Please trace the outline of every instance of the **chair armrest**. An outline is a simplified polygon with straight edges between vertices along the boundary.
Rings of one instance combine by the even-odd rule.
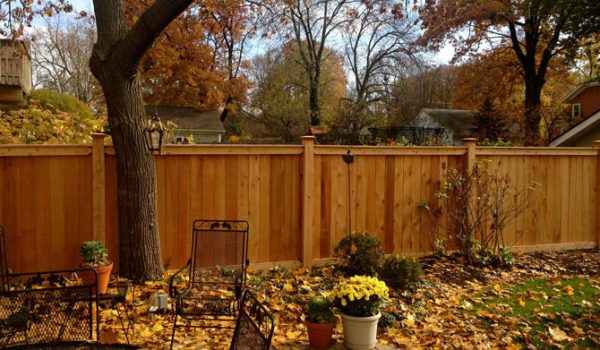
[[[174,284],[175,279],[182,271],[191,266],[191,259],[190,259],[185,266],[176,271],[169,279],[169,295],[172,299],[173,298],[177,297],[179,294]]]

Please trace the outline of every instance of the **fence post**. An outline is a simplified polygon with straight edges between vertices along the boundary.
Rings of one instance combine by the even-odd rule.
[[[472,170],[476,160],[476,147],[477,139],[475,138],[465,138],[462,140],[467,149],[466,151],[467,165],[466,163],[467,168],[467,172]]]
[[[594,140],[594,147],[598,152],[596,171],[596,175],[597,177],[595,187],[596,185],[596,200],[600,202],[600,140]],[[597,247],[600,247],[600,207],[599,203],[596,203],[596,212],[595,216],[596,222],[596,227],[595,227],[597,234]]]
[[[314,150],[315,136],[302,136],[301,138],[303,146],[303,169],[302,187],[303,191],[302,214],[302,219],[303,265],[309,268],[312,266],[313,260],[313,222],[312,218],[313,210],[314,169]]]
[[[93,239],[98,240],[105,241],[105,155],[104,140],[106,135],[102,133],[92,133],[92,182],[93,212]]]

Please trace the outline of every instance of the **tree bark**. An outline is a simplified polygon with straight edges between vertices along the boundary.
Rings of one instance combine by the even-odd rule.
[[[539,84],[536,74],[535,75],[528,77],[526,73],[525,95],[524,108],[525,106],[524,115],[525,137],[524,144],[528,146],[535,146],[540,144],[540,135],[539,130],[541,118],[541,92],[543,84]]]
[[[319,91],[319,79],[316,77],[310,76],[309,93],[309,100],[310,116],[311,126],[320,126],[320,114]]]
[[[156,170],[153,156],[148,152],[145,142],[144,128],[147,117],[145,112],[140,81],[139,60],[166,26],[189,6],[192,0],[158,0],[150,6],[131,28],[127,28],[122,0],[94,0],[94,6],[98,37],[90,61],[91,71],[100,83],[106,100],[109,123],[115,151],[117,170],[117,189],[119,232],[119,272],[137,281],[160,278],[163,272],[157,217],[156,188]]]

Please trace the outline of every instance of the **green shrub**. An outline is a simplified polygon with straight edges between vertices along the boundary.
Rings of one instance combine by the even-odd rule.
[[[84,103],[72,96],[67,94],[63,94],[53,91],[42,89],[37,90],[33,90],[29,97],[29,102],[37,102],[43,109],[52,108],[58,111],[70,113],[79,115],[82,119],[92,119],[94,115],[93,111]]]
[[[309,301],[304,310],[307,316],[308,321],[314,323],[318,323],[322,324],[334,322],[335,316],[332,310],[332,306],[329,300],[323,297],[312,297]]]
[[[341,263],[335,268],[347,276],[362,275],[371,276],[375,276],[383,256],[381,245],[379,238],[369,233],[351,233],[339,242],[339,243],[334,249],[334,256],[341,259]]]
[[[386,257],[379,272],[380,278],[390,287],[397,290],[401,290],[412,289],[420,282],[422,271],[420,263],[413,259],[402,255],[395,254]]]

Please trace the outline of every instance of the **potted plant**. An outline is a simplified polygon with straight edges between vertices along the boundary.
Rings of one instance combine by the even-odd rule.
[[[311,348],[318,350],[323,350],[327,349],[330,343],[335,325],[335,316],[332,310],[332,306],[329,300],[323,297],[312,297],[309,301],[304,310],[306,315],[305,324],[307,330]]]
[[[335,305],[342,313],[344,344],[348,349],[359,350],[366,350],[373,349],[376,345],[377,326],[380,316],[379,307],[381,303],[388,295],[388,288],[385,283],[374,277],[362,276],[354,276],[336,285],[332,293],[332,297]]]
[[[96,269],[97,277],[98,293],[102,294],[106,293],[113,265],[113,263],[107,259],[108,256],[108,252],[102,241],[89,241],[81,243],[80,252],[82,259],[80,267]],[[89,283],[93,282],[94,277],[82,270],[81,276],[82,280]]]

